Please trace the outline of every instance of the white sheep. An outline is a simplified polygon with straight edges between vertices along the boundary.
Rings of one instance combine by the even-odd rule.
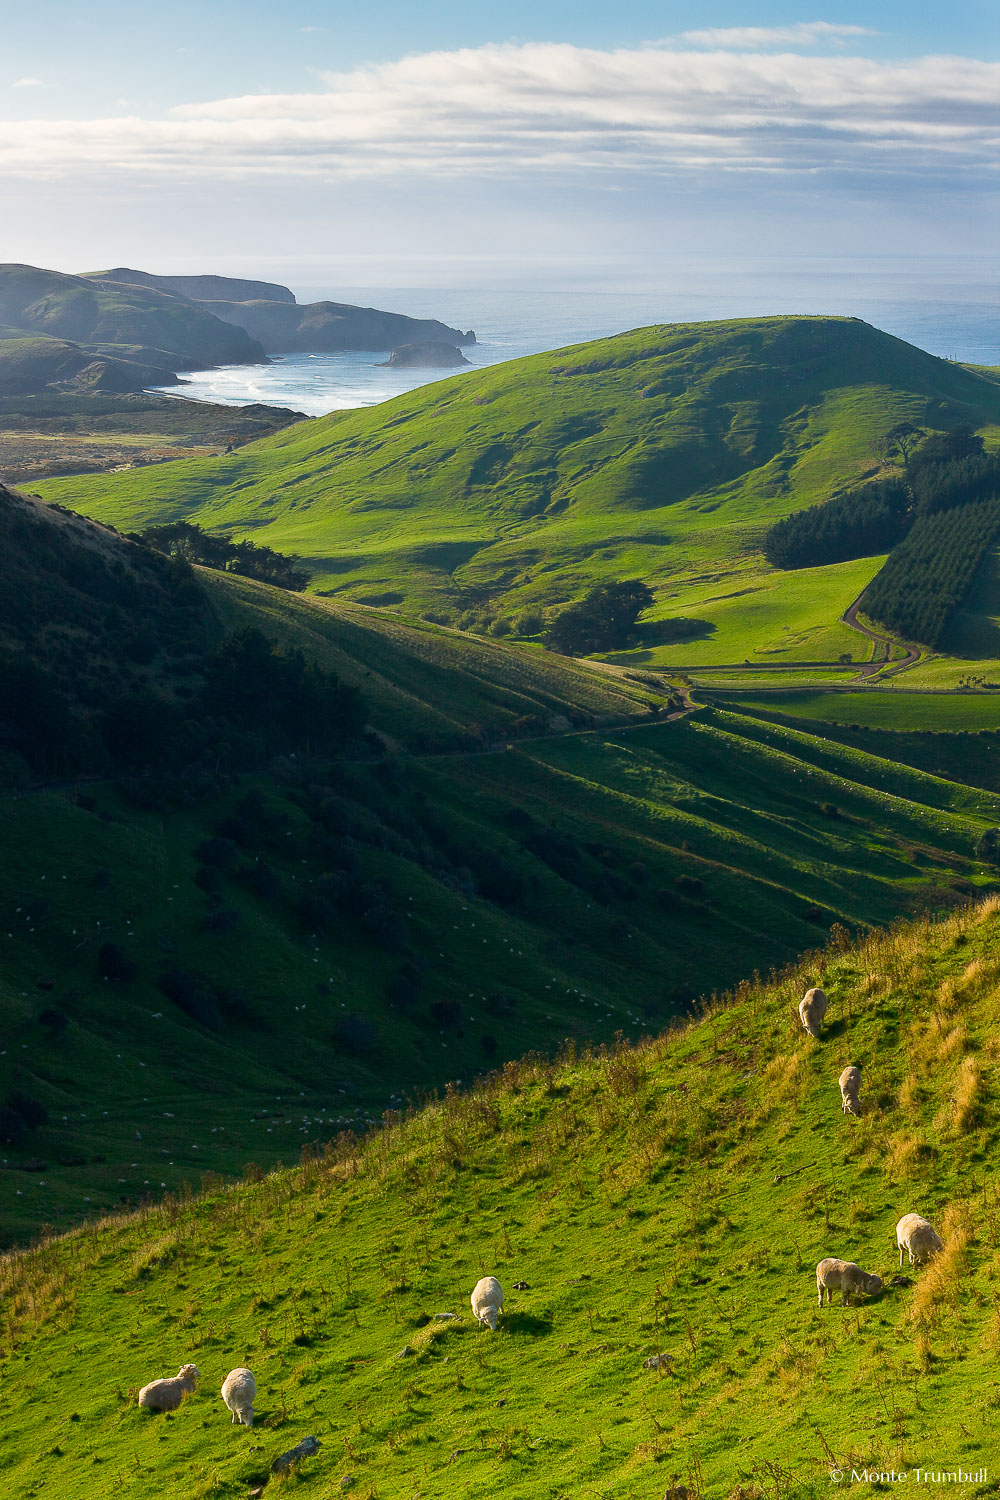
[[[843,1113],[860,1116],[861,1108],[859,1097],[859,1091],[862,1079],[861,1068],[855,1065],[849,1065],[842,1072],[839,1078],[839,1084],[841,1092]]]
[[[816,1278],[819,1306],[823,1306],[825,1292],[828,1303],[832,1303],[833,1289],[841,1289],[841,1303],[845,1306],[850,1305],[851,1293],[859,1290],[868,1295],[875,1295],[883,1289],[883,1282],[878,1275],[865,1273],[856,1263],[829,1256],[820,1261],[816,1268]]]
[[[256,1381],[251,1371],[243,1366],[231,1371],[225,1379],[221,1388],[221,1396],[232,1415],[232,1423],[240,1423],[252,1428],[253,1422],[253,1404],[257,1391]]]
[[[495,1276],[487,1276],[477,1282],[470,1299],[473,1312],[481,1325],[486,1325],[495,1333],[497,1328],[497,1319],[502,1309],[504,1294],[500,1283]]]
[[[175,1377],[157,1379],[145,1385],[139,1392],[138,1405],[159,1412],[173,1411],[179,1408],[185,1396],[195,1390],[201,1372],[192,1364],[183,1364]]]
[[[799,1013],[802,1024],[807,1033],[819,1039],[820,1033],[819,1029],[827,1009],[827,998],[824,991],[819,988],[810,988],[805,994],[799,1005]]]
[[[908,1213],[899,1220],[896,1227],[896,1238],[899,1251],[899,1266],[902,1267],[904,1251],[908,1253],[910,1265],[926,1260],[943,1249],[943,1242],[928,1220],[915,1213]]]

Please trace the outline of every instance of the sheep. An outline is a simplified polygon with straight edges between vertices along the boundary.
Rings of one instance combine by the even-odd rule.
[[[240,1423],[252,1428],[253,1422],[253,1404],[257,1391],[256,1381],[251,1371],[243,1366],[231,1371],[226,1377],[221,1388],[221,1395],[225,1404],[232,1414],[232,1423]]]
[[[307,1436],[295,1447],[276,1458],[271,1465],[272,1473],[285,1474],[302,1459],[314,1455],[321,1445],[320,1440],[312,1436]]]
[[[856,1263],[829,1256],[820,1261],[816,1268],[816,1279],[819,1307],[823,1306],[825,1292],[828,1303],[832,1303],[832,1291],[839,1288],[842,1292],[841,1305],[850,1306],[850,1296],[853,1291],[861,1290],[867,1295],[875,1295],[883,1289],[883,1282],[878,1275],[865,1273]]]
[[[138,1395],[138,1405],[159,1412],[169,1412],[179,1408],[185,1396],[195,1390],[200,1373],[196,1366],[189,1363],[182,1365],[176,1377],[157,1379],[143,1386]]]
[[[929,1259],[934,1254],[943,1249],[943,1242],[928,1220],[915,1213],[908,1213],[899,1220],[896,1227],[896,1238],[899,1251],[899,1267],[902,1268],[904,1251],[908,1252],[910,1265]]]
[[[492,1332],[496,1332],[498,1316],[502,1309],[504,1297],[501,1285],[496,1277],[490,1276],[479,1279],[470,1297],[472,1309],[480,1324],[488,1326]]]
[[[860,1066],[850,1065],[842,1071],[839,1079],[842,1101],[842,1108],[844,1113],[860,1117],[861,1109],[859,1097],[859,1091],[862,1079]]]
[[[820,1037],[820,1026],[827,1009],[827,998],[824,991],[819,988],[810,988],[805,994],[799,1005],[799,1013],[802,1024],[807,1033],[816,1038]]]

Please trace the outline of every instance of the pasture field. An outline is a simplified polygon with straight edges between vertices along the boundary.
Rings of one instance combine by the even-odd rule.
[[[889,730],[930,730],[947,733],[1000,728],[1000,693],[995,697],[987,693],[917,692],[887,685],[855,692],[841,690],[816,693],[792,691],[785,693],[752,692],[745,695],[746,706],[751,712],[757,708],[792,717],[808,719],[815,723],[856,724]],[[739,690],[726,693],[726,702],[735,702]]]
[[[829,1495],[831,1469],[990,1469],[1000,1397],[993,1268],[1000,1246],[995,1090],[1000,927],[995,898],[936,924],[919,923],[812,954],[771,984],[745,983],[695,1021],[638,1046],[595,1055],[570,1046],[557,1064],[534,1058],[387,1122],[365,1142],[345,1133],[292,1167],[229,1186],[209,1178],[202,1193],[93,1223],[1,1262],[4,1485],[11,1500],[183,1496],[233,1500],[268,1482],[271,1460],[312,1433],[322,1445],[297,1476],[266,1490],[325,1494],[549,1497],[661,1495],[677,1482],[699,1495],[779,1492],[815,1500]],[[817,1307],[813,1266],[834,1253],[882,1277],[884,1290],[852,1307]],[[942,1232],[944,1253],[896,1285],[895,1221],[917,1209]],[[138,1387],[190,1360],[200,1368],[201,1386],[171,1417],[137,1410]],[[231,1425],[217,1391],[226,1371],[247,1364],[259,1383],[253,1430]],[[507,1296],[496,1335],[473,1325],[468,1292],[482,1274],[498,1274]],[[820,1041],[803,1034],[795,1008],[805,986],[820,980],[832,1002]],[[836,1079],[846,1062],[863,1063],[862,1118],[843,1116]]]

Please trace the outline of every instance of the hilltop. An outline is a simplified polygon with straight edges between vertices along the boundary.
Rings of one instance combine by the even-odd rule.
[[[1000,376],[942,361],[855,319],[803,318],[757,319],[649,328],[460,375],[374,408],[318,418],[221,460],[171,464],[154,472],[47,487],[43,493],[128,528],[179,517],[294,552],[312,564],[315,590],[449,621],[509,630],[574,598],[600,579],[642,577],[658,595],[629,660],[639,663],[835,660],[858,647],[858,636],[838,619],[879,570],[882,555],[783,572],[768,566],[760,550],[767,528],[785,515],[854,488],[885,471],[884,435],[904,420],[942,431],[966,422],[992,439],[1000,419]]]
[[[303,1152],[302,1165],[226,1188],[209,1178],[202,1194],[97,1223],[3,1262],[4,1468],[10,1500],[46,1495],[240,1497],[267,1481],[270,1461],[310,1432],[323,1443],[298,1482],[325,1493],[540,1497],[658,1495],[680,1482],[694,1495],[828,1497],[831,1471],[988,1468],[995,1440],[997,1321],[994,1288],[998,1209],[996,1051],[1000,926],[995,899],[936,924],[913,924],[855,947],[840,940],[769,984],[745,983],[694,1021],[636,1047],[595,1054],[569,1045],[558,1063],[529,1058],[478,1084],[387,1120],[366,1142],[348,1133]],[[827,1254],[854,1260],[886,1281],[885,1291],[851,1308],[817,1308],[813,1266]],[[202,1370],[201,1387],[172,1418],[150,1418],[135,1407],[138,1386],[190,1359]],[[945,1252],[896,1284],[895,1222],[916,1209],[941,1230]],[[246,1363],[260,1387],[253,1431],[232,1427],[217,1393],[225,1371]],[[482,1273],[499,1275],[508,1297],[497,1335],[473,1327],[467,1295]],[[832,1001],[821,1041],[804,1035],[795,1008],[804,987],[820,980]],[[863,1064],[862,1118],[843,1116],[836,1079],[847,1062]],[[322,1138],[323,1123],[304,1107],[301,1139]],[[977,1478],[969,1493],[992,1494],[992,1480]]]

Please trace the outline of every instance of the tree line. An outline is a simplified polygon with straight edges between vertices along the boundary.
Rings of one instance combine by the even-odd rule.
[[[309,573],[296,565],[293,559],[268,547],[255,544],[249,541],[234,542],[220,535],[208,533],[195,523],[175,522],[152,527],[140,532],[130,534],[129,538],[172,557],[180,558],[187,562],[248,577],[291,591],[303,591],[309,582]]]
[[[1000,492],[1000,457],[984,452],[983,440],[964,424],[944,433],[925,434],[906,423],[892,429],[892,450],[902,458],[902,473],[879,479],[793,514],[776,523],[765,536],[761,549],[771,565],[783,569],[813,567],[889,552],[902,541],[919,517],[953,509]]]
[[[863,596],[862,606],[868,615],[904,637],[935,647],[942,646],[950,621],[963,602],[988,551],[1000,530],[1000,497],[994,496],[948,509],[946,521],[939,510],[918,517],[905,539],[892,553]]]
[[[845,561],[889,551],[904,537],[910,524],[913,501],[911,490],[904,477],[893,477],[873,482],[788,516],[772,527],[764,538],[763,551],[768,563],[779,569],[797,569]]]

